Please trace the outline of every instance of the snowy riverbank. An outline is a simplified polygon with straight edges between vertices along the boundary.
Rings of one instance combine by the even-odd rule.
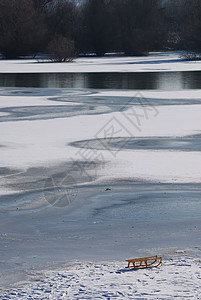
[[[136,57],[129,57],[121,56],[117,57],[107,56],[98,58],[96,57],[78,58],[73,61],[74,62],[68,63],[39,62],[35,59],[15,60],[0,60],[0,73],[65,73],[88,72],[86,73],[97,72],[157,72],[162,71],[166,72],[175,71],[201,71],[201,61],[186,61],[181,58],[182,53],[178,52],[152,52],[148,56]]]
[[[107,261],[94,263],[90,262],[74,262],[70,264],[66,264],[62,269],[47,272],[27,273],[27,277],[32,280],[32,284],[19,283],[18,287],[2,291],[2,299],[41,299],[64,300],[89,299],[93,300],[98,299],[138,299],[142,300],[153,299],[164,299],[164,300],[176,298],[181,299],[201,299],[201,258],[189,256],[184,250],[176,251],[172,257],[165,257],[163,264],[157,268],[138,270],[129,270],[124,268],[126,264],[122,261],[108,262]]]

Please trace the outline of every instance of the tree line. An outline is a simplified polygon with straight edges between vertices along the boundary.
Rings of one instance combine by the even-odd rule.
[[[140,55],[145,54],[149,51],[182,49],[192,51],[201,51],[201,39],[200,35],[201,25],[201,0],[195,0],[83,0],[81,1],[71,0],[0,0],[0,52],[4,58],[16,58],[29,55],[35,55],[39,53],[45,53],[51,55],[59,61],[64,61],[69,60],[78,54],[87,55],[92,53],[101,56],[108,52],[121,53],[128,55]]]

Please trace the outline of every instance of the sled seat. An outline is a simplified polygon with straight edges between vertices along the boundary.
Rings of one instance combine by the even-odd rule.
[[[142,269],[144,268],[155,267],[159,266],[162,262],[162,257],[153,256],[149,256],[151,257],[140,258],[125,260],[128,262],[128,266],[125,268],[137,268]]]

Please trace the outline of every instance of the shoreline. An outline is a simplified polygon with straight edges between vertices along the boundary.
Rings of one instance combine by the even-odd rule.
[[[145,73],[152,72],[165,72],[188,71],[201,71],[201,61],[186,61],[180,58],[181,52],[150,52],[148,56],[132,57],[134,56],[104,57],[92,57],[82,58],[84,57],[76,58],[73,62],[63,63],[39,62],[35,59],[4,60],[0,60],[0,69],[2,74],[9,73],[80,73],[84,73],[119,72],[126,72],[137,73],[141,72]],[[164,53],[167,55],[164,57]]]
[[[30,282],[21,282],[16,286],[1,290],[2,298],[7,299],[28,299],[25,297],[34,297],[34,299],[100,299],[109,298],[122,299],[122,297],[129,299],[170,299],[177,297],[190,299],[200,299],[201,264],[200,255],[201,248],[191,249],[168,250],[164,255],[162,265],[158,267],[139,270],[129,269],[125,269],[126,262],[120,261],[100,261],[96,262],[78,261],[69,262],[62,267],[47,271],[42,270],[35,272],[32,270],[27,272],[27,277]]]

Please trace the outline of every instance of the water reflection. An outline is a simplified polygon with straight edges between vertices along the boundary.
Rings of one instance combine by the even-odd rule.
[[[17,73],[9,74],[0,74],[0,86],[13,87],[25,87],[54,88],[84,88],[107,89],[151,89],[170,90],[193,89],[201,89],[201,71],[195,71],[193,72],[155,72],[133,73],[33,73],[21,74]]]

